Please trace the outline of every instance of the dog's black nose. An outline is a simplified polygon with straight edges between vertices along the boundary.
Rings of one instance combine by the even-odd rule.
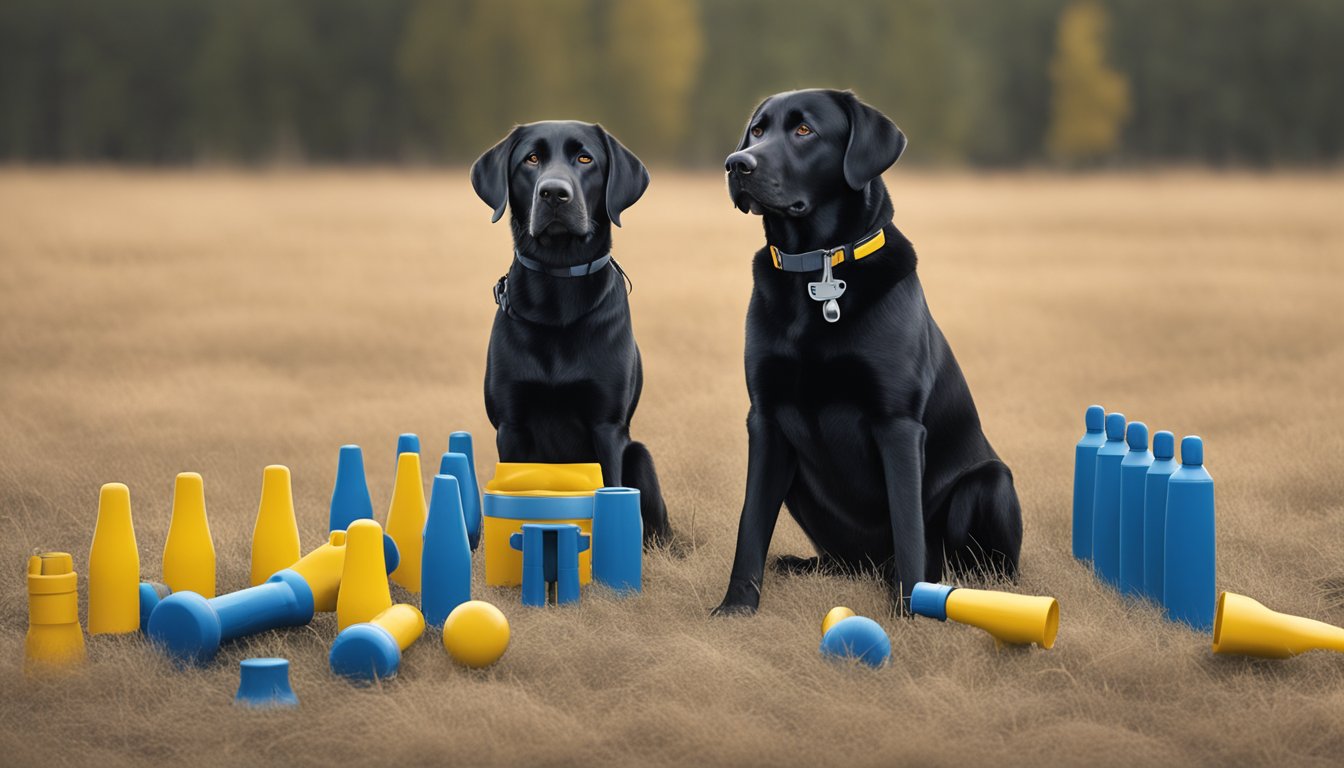
[[[757,168],[757,159],[747,151],[743,150],[735,152],[728,156],[725,162],[725,167],[728,172],[743,175],[749,175]]]
[[[542,180],[538,185],[538,194],[541,199],[552,205],[560,205],[568,203],[573,195],[573,189],[570,183],[562,179],[553,179]]]

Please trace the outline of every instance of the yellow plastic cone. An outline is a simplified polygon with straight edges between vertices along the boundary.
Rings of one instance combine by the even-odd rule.
[[[419,453],[401,453],[398,458],[395,484],[387,519],[387,533],[396,543],[400,556],[398,567],[391,575],[392,580],[413,593],[419,593],[421,589],[421,565],[423,545],[423,536],[427,514],[427,506],[424,492]]]
[[[140,564],[132,521],[129,490],[125,484],[109,483],[101,487],[97,519],[89,559],[89,586],[88,629],[90,635],[131,633],[138,632],[140,623],[139,607]]]
[[[264,468],[262,491],[252,539],[250,581],[253,586],[259,585],[279,570],[290,567],[300,560],[301,548],[293,501],[290,472],[287,467],[280,465],[271,465]]]
[[[380,525],[372,520],[361,519],[352,522],[347,530],[346,550],[337,602],[338,629],[342,630],[356,623],[369,622],[392,605],[384,551],[383,531]]]
[[[79,623],[77,576],[73,569],[72,557],[68,553],[50,552],[30,557],[27,577],[30,619],[25,648],[25,670],[30,672],[42,669],[72,666],[84,662],[86,655],[83,633]]]
[[[163,580],[173,592],[192,591],[208,599],[216,595],[216,557],[206,513],[202,476],[198,473],[184,472],[176,476],[170,525],[163,556]]]
[[[310,552],[290,567],[307,582],[314,596],[314,611],[319,612],[331,612],[337,610],[337,599],[340,588],[345,559],[347,532],[343,530],[330,532],[328,541]]]

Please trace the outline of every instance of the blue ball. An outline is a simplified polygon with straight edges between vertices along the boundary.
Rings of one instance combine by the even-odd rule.
[[[873,667],[879,667],[889,659],[891,651],[890,639],[878,623],[866,617],[854,616],[845,619],[835,624],[823,637],[819,650],[824,656],[839,657],[853,657]]]

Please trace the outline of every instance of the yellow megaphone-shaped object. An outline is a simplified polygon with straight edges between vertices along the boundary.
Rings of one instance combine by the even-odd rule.
[[[1344,629],[1319,621],[1272,611],[1254,599],[1231,592],[1222,592],[1218,598],[1214,623],[1212,649],[1215,654],[1236,654],[1269,658],[1286,658],[1313,650],[1331,650],[1344,653]]]
[[[998,644],[1036,644],[1045,649],[1051,648],[1055,641],[1059,624],[1058,600],[1047,596],[1027,596],[995,591],[960,588],[939,584],[920,582],[915,585],[910,600],[911,610],[917,614],[941,620],[950,620],[978,627],[990,633]]]

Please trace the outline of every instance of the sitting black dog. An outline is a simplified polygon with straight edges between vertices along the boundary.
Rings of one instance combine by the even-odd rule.
[[[911,243],[892,225],[893,207],[880,175],[900,157],[907,140],[892,121],[848,92],[807,90],[771,96],[754,111],[738,149],[727,157],[728,190],[737,208],[763,216],[767,245],[753,257],[754,289],[748,309],[745,356],[750,401],[748,471],[734,563],[727,593],[716,613],[752,612],[757,608],[768,548],[782,503],[818,550],[818,558],[780,557],[780,570],[882,571],[902,610],[916,581],[939,581],[946,561],[956,571],[975,569],[1015,578],[1022,535],[1021,512],[1010,472],[986,440],[968,386],[948,344],[927,308]]]
[[[605,485],[639,489],[645,543],[666,540],[670,534],[667,514],[651,455],[643,444],[631,440],[628,429],[642,390],[642,363],[634,338],[624,276],[611,257],[611,224],[620,225],[620,213],[640,199],[650,180],[642,161],[598,125],[566,121],[548,121],[519,126],[475,162],[470,173],[475,192],[494,209],[494,222],[510,207],[514,247],[514,263],[494,289],[498,306],[489,344],[485,386],[486,413],[497,432],[498,455],[504,462],[601,463]]]

